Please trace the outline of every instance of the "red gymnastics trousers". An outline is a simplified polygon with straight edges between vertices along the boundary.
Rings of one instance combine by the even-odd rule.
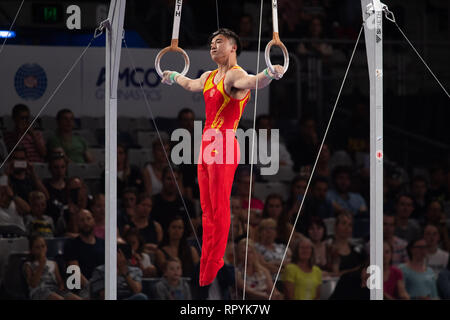
[[[224,90],[224,79],[215,79],[218,70],[213,70],[205,83],[203,91],[205,102],[206,119],[198,162],[198,179],[200,194],[200,202],[202,210],[202,219],[203,233],[199,283],[201,287],[211,284],[224,264],[223,258],[225,253],[230,225],[230,198],[235,172],[240,160],[239,144],[235,136],[235,132],[237,128],[243,111],[250,96],[250,92],[241,100],[234,99]],[[240,68],[238,65],[232,68]]]

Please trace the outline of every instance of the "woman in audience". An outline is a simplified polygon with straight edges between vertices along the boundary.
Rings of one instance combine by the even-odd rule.
[[[314,262],[314,249],[313,244],[308,238],[301,238],[294,246],[292,258],[292,263],[288,264],[285,269],[282,276],[284,288],[284,294],[287,300],[311,300],[320,298],[320,290],[322,282],[322,271]]]
[[[293,217],[298,211],[302,200],[305,193],[308,180],[308,178],[302,175],[298,175],[291,181],[290,190],[290,195],[286,203],[286,208],[289,213],[289,217]],[[293,221],[288,221],[291,222]]]
[[[93,197],[92,203],[90,207],[90,211],[92,212],[95,222],[94,233],[97,238],[105,239],[105,198],[104,194],[98,194]]]
[[[140,234],[138,229],[134,228],[128,230],[124,236],[124,240],[130,245],[132,253],[132,257],[130,260],[130,265],[132,266],[139,267],[142,271],[144,277],[153,277],[157,275],[157,271],[155,266],[152,263],[149,255],[143,251],[144,247],[144,242]]]
[[[184,219],[180,216],[174,216],[168,224],[168,228],[164,233],[164,237],[156,253],[156,264],[160,272],[163,272],[165,263],[169,257],[178,257],[181,261],[183,268],[183,277],[192,277],[194,273],[196,265],[199,263],[199,256],[197,250],[186,241],[186,237]]]
[[[125,188],[121,196],[121,200],[118,206],[118,214],[117,223],[121,234],[123,235],[123,230],[126,225],[130,225],[132,217],[135,215],[138,195],[138,192],[136,188]]]
[[[439,248],[440,242],[440,235],[438,226],[431,224],[425,226],[423,234],[424,239],[427,243],[428,249],[427,248],[428,253],[426,261],[427,261],[427,266],[432,268],[436,276],[438,276],[440,272],[446,268],[449,261],[449,253]]]
[[[327,270],[330,271],[333,276],[340,276],[345,273],[357,270],[360,266],[364,258],[362,248],[354,246],[350,242],[353,230],[353,217],[351,213],[343,212],[337,216],[335,224],[335,235],[328,247],[327,258]]]
[[[403,272],[406,290],[411,298],[412,299],[429,300],[438,298],[436,283],[436,277],[433,270],[429,267],[426,266],[427,249],[427,245],[424,239],[419,238],[411,241],[408,245],[407,250],[409,258],[409,262],[399,265],[399,269]]]
[[[325,240],[327,235],[326,232],[326,227],[322,219],[318,217],[314,216],[310,219],[310,223],[307,229],[308,236],[311,240],[313,244],[314,250],[314,260],[316,265],[321,269],[325,269],[327,265],[327,246]]]
[[[249,239],[248,243],[246,277],[246,294],[244,298],[254,300],[266,300],[269,298],[273,285],[272,278],[269,271],[261,265],[253,241]],[[245,259],[247,242],[246,239],[241,239],[237,248],[237,260],[236,271],[238,294],[242,300],[242,293],[244,286]],[[275,288],[271,299],[278,300],[283,298],[282,294]]]
[[[258,236],[258,240],[255,244],[255,248],[262,258],[260,261],[262,265],[268,269],[271,274],[273,279],[275,280],[275,278],[286,250],[286,246],[284,244],[274,243],[277,236],[277,224],[275,220],[271,218],[267,218],[262,220],[259,225],[257,234]],[[283,267],[291,261],[285,258],[283,262]]]
[[[48,260],[46,256],[47,250],[46,240],[41,235],[34,235],[29,239],[30,260],[24,264],[24,270],[29,290],[31,300],[78,300],[81,298],[71,293],[65,289],[63,280],[60,274],[58,266],[55,261]]]
[[[396,267],[392,265],[392,257],[393,249],[392,245],[388,242],[384,240],[383,255],[383,262],[384,282],[383,287],[384,295],[384,299],[390,300],[395,299],[409,299],[409,296],[406,290],[402,271]]]
[[[163,147],[159,139],[155,139],[152,144],[153,158],[153,162],[146,165],[143,171],[143,176],[145,185],[145,189],[153,195],[160,193],[162,190],[162,176],[164,168],[168,166],[166,155],[166,153],[170,160],[170,144],[168,139],[164,138],[162,139]]]
[[[81,210],[86,209],[87,205],[88,195],[87,188],[82,179],[78,177],[72,177],[68,180],[67,187],[67,197],[68,201],[67,206],[63,206],[63,214],[59,218],[57,222],[56,231],[56,235],[59,236],[63,235],[69,237],[73,237],[73,238],[78,236],[78,215]]]
[[[151,217],[152,205],[153,202],[150,196],[146,194],[140,194],[138,198],[137,203],[135,214],[131,219],[130,224],[124,227],[125,234],[129,228],[137,228],[145,242],[144,249],[146,253],[152,254],[156,253],[157,248],[162,239],[163,235],[163,231],[161,226],[158,222],[154,221]]]
[[[68,192],[67,188],[68,184],[67,173],[67,161],[64,153],[60,152],[55,152],[50,155],[48,166],[51,177],[43,180],[43,182],[48,191],[49,195],[48,206],[49,212],[49,216],[53,218],[55,224],[62,213],[63,209],[68,203]]]
[[[277,223],[277,237],[275,242],[280,243],[286,245],[289,239],[293,226],[291,222],[292,218],[294,215],[294,211],[286,211],[284,207],[283,199],[281,195],[275,193],[273,194],[269,194],[266,199],[263,211],[263,218],[273,218]],[[301,237],[300,233],[295,231],[291,241],[297,240]]]

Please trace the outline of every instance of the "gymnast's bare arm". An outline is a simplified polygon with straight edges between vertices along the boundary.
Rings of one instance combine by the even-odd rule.
[[[272,80],[270,77],[276,80],[280,80],[283,75],[284,71],[282,66],[278,65],[274,65],[275,73],[273,73],[269,70],[267,70],[269,77],[264,74],[264,72],[261,72],[256,75],[249,75],[242,69],[232,69],[228,71],[225,80],[225,87],[232,87],[238,89],[256,89],[256,85],[258,84],[258,89],[264,88],[270,84]]]
[[[208,72],[203,73],[200,78],[196,79],[191,79],[187,77],[180,74],[178,74],[174,77],[174,81],[186,90],[194,92],[200,92],[202,91],[206,81],[211,71],[206,71]],[[170,80],[170,76],[173,71],[164,71],[163,74],[162,82],[170,85],[173,82]]]

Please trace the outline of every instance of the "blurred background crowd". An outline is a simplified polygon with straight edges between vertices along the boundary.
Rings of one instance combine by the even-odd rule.
[[[306,195],[305,191],[343,73],[361,24],[361,8],[353,1],[279,0],[280,35],[294,58],[286,78],[270,87],[270,113],[257,116],[256,129],[279,130],[279,172],[273,176],[260,175],[261,164],[256,165],[251,180],[249,164],[238,165],[230,201],[231,225],[224,266],[211,286],[198,287],[202,226],[196,164],[169,165],[166,156],[174,146],[169,136],[177,127],[193,132],[194,122],[205,118],[182,105],[173,106],[174,117],[154,119],[163,135],[160,141],[151,118],[119,117],[118,124],[117,174],[118,299],[242,299],[245,267],[247,230],[249,239],[246,272],[246,299],[268,299],[275,282],[272,299],[369,299],[369,290],[366,285],[368,264],[370,220],[369,167],[369,107],[367,65],[363,44],[355,57],[355,72],[351,73]],[[76,114],[77,110],[61,106],[54,116],[42,116],[20,141],[34,116],[27,105],[22,103],[10,106],[2,105],[0,147],[0,161],[18,144],[0,173],[0,293],[2,299],[104,299],[105,207],[104,163],[105,159],[104,118]],[[449,233],[450,221],[450,146],[448,130],[448,101],[403,42],[394,28],[385,22],[385,99],[384,213],[383,224],[384,246],[384,299],[450,299]],[[410,7],[400,1],[391,1],[390,8],[396,15],[399,24],[407,28],[441,76],[444,84],[449,83],[449,64],[440,64],[448,55],[450,6],[444,1],[425,0]],[[174,1],[160,0],[150,2],[128,1],[125,28],[137,33],[145,47],[160,48],[169,44]],[[180,40],[185,48],[206,49],[208,35],[217,28],[216,1],[186,1],[184,5]],[[258,44],[259,1],[219,1],[219,25],[233,28],[241,36],[244,50],[257,50]],[[61,41],[61,31],[56,30],[45,39],[39,37],[38,32],[19,25],[25,32],[25,40],[15,39],[11,44],[76,45],[76,39]],[[81,283],[75,290],[67,285],[71,281],[69,268],[75,265],[81,269]],[[264,23],[263,40],[271,37],[271,23]],[[417,21],[414,13],[425,9],[427,19]],[[239,126],[244,129],[253,128],[253,122],[243,119]],[[262,14],[270,22],[270,8],[268,4]],[[299,222],[293,226],[303,200]],[[3,17],[2,23],[6,28],[11,22]]]

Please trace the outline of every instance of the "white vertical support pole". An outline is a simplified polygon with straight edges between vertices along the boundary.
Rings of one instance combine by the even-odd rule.
[[[365,29],[365,38],[370,84],[370,264],[377,267],[381,278],[377,280],[378,288],[371,288],[371,300],[383,300],[383,154],[383,60],[382,3],[378,0],[361,0],[363,18],[366,22],[364,27]]]
[[[106,206],[105,231],[105,300],[117,300],[117,90],[123,29],[126,0],[111,0],[108,17],[109,24],[106,28],[106,53],[105,76],[105,165],[105,200]]]

